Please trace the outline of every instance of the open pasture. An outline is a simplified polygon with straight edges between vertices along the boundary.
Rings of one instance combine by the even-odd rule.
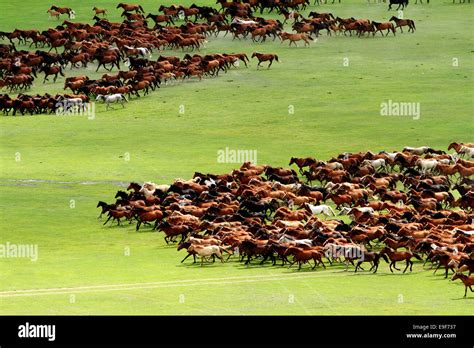
[[[159,54],[181,57],[185,54],[245,53],[250,57],[254,51],[279,55],[270,69],[258,68],[254,58],[248,66],[231,67],[226,74],[164,85],[145,96],[133,97],[126,105],[107,110],[105,105],[96,104],[95,117],[45,115],[0,117],[0,243],[38,244],[38,261],[22,258],[0,258],[0,310],[2,314],[403,314],[471,314],[472,293],[464,300],[462,283],[445,280],[441,271],[434,275],[417,260],[411,273],[392,273],[384,261],[377,273],[344,271],[345,266],[337,264],[312,271],[306,266],[301,270],[252,262],[247,267],[234,256],[228,262],[200,265],[180,262],[185,255],[177,253],[175,245],[166,245],[161,232],[153,233],[148,226],[135,233],[135,225],[101,226],[105,219],[97,220],[99,200],[110,199],[113,192],[125,189],[129,182],[169,184],[177,178],[190,179],[195,171],[206,173],[226,173],[242,164],[218,161],[218,152],[226,149],[256,151],[258,164],[287,167],[290,157],[313,157],[324,160],[346,151],[400,151],[405,146],[428,146],[444,150],[451,141],[472,142],[473,127],[473,68],[472,5],[444,1],[421,5],[410,2],[403,15],[416,21],[416,33],[398,32],[386,36],[327,35],[324,31],[307,48],[300,42],[297,48],[269,37],[265,42],[255,42],[250,38],[233,40],[230,35],[209,36],[199,52],[177,50],[153,51],[154,60]],[[27,0],[2,4],[0,31],[19,29],[45,29],[62,23],[45,13],[51,4]],[[341,4],[312,5],[302,12],[306,17],[310,11],[330,12],[339,17],[369,18],[376,21],[388,21],[397,11],[387,11],[388,4],[341,0]],[[58,1],[55,5],[73,8],[76,14],[74,21],[92,23],[93,7],[107,8],[109,21],[119,21],[121,12],[112,1]],[[381,104],[389,101],[419,103],[420,116],[381,116]],[[41,73],[27,94],[64,93],[64,77],[43,83]],[[95,80],[107,72],[102,68],[96,73],[96,62],[83,69],[64,68],[65,77],[85,74]],[[171,1],[139,1],[146,13],[158,13],[159,4],[172,5]],[[277,14],[264,12],[262,17],[284,19]],[[215,6],[214,2],[204,1],[198,5]],[[291,32],[291,21],[285,25],[285,31]],[[180,4],[190,6],[193,2],[182,0]]]

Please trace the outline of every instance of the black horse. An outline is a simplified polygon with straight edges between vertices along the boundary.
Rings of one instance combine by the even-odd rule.
[[[388,10],[390,10],[392,9],[392,5],[397,4],[399,5],[396,10],[398,10],[400,7],[401,6],[403,10],[406,6],[408,6],[409,1],[407,0],[390,0],[390,1],[389,5]]]

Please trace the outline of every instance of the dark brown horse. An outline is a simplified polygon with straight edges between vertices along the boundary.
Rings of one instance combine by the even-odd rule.
[[[388,260],[386,255],[385,254],[373,252],[363,251],[363,255],[359,260],[356,265],[355,272],[357,272],[358,268],[361,268],[361,264],[364,262],[372,262],[372,267],[368,270],[371,271],[374,269],[373,273],[377,272],[380,261],[380,257],[382,257],[388,264],[390,260]]]
[[[408,32],[412,31],[413,33],[416,29],[415,24],[413,20],[409,19],[400,19],[394,16],[393,15],[390,19],[390,21],[394,21],[396,25],[395,26],[395,30],[396,28],[400,28],[400,29],[403,34],[403,30],[402,27],[404,26],[408,26],[409,28]]]

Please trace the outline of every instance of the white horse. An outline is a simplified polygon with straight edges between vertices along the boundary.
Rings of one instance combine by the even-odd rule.
[[[400,153],[398,152],[394,152],[390,153],[385,151],[381,151],[380,154],[384,154],[388,156],[390,159],[395,160],[395,157]]]
[[[244,20],[238,17],[234,17],[231,23],[234,24],[252,24],[257,25],[258,23],[258,22],[251,20]]]
[[[462,145],[459,152],[460,155],[466,155],[470,158],[474,158],[474,148],[469,147]]]
[[[124,45],[122,46],[128,50],[137,50],[138,54],[139,55],[143,57],[148,57],[149,59],[152,58],[152,55],[149,49],[144,47],[135,47],[135,48],[130,46]]]
[[[342,207],[340,214],[338,215],[349,215],[353,214],[354,210],[356,210],[362,213],[364,213],[375,214],[375,210],[371,207],[356,207],[352,208],[344,207],[343,209]]]
[[[422,173],[425,174],[426,172],[430,172],[431,173],[436,167],[439,163],[437,160],[433,159],[418,159],[415,163],[416,166],[420,168]]]
[[[409,152],[417,155],[421,155],[425,153],[430,150],[430,147],[426,146],[416,147],[408,147],[408,146],[403,148],[403,152]]]
[[[382,158],[374,160],[365,160],[364,159],[363,164],[367,164],[370,165],[376,170],[380,169],[387,170],[387,168],[385,160]]]
[[[305,206],[308,207],[313,215],[322,214],[326,215],[327,216],[336,216],[335,212],[334,211],[331,206],[325,205],[319,205],[317,206],[307,203],[306,202]]]
[[[115,93],[117,94],[105,95],[100,95],[102,94],[97,95],[96,100],[97,101],[103,100],[106,105],[106,110],[108,110],[110,106],[110,104],[116,103],[120,103],[124,109],[124,102],[128,102],[124,95],[123,95],[119,93]]]
[[[279,238],[278,243],[293,243],[296,245],[302,245],[306,246],[311,247],[313,246],[312,241],[311,239],[299,239],[301,240],[295,239],[285,234],[281,237]]]
[[[222,251],[228,251],[226,250],[220,246],[214,245],[200,245],[192,244],[187,250],[190,254],[194,252],[200,256],[201,258],[201,267],[203,264],[204,258],[210,257],[214,255],[215,256],[220,259],[223,264],[224,260],[222,256]]]

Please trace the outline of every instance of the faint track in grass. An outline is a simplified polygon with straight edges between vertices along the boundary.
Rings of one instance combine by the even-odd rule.
[[[154,282],[136,283],[117,284],[97,285],[59,288],[31,289],[9,290],[0,292],[0,298],[27,296],[36,296],[47,295],[80,293],[95,292],[102,292],[147,289],[192,286],[213,285],[224,285],[242,283],[248,283],[297,279],[305,279],[322,278],[335,275],[333,272],[324,271],[322,272],[307,274],[293,274],[281,275],[277,274],[234,277],[199,279],[200,280],[192,279]]]

